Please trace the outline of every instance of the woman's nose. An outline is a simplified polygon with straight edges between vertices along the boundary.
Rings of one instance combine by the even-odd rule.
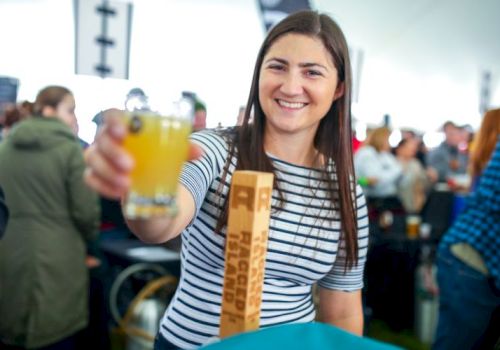
[[[297,95],[302,94],[303,90],[302,80],[299,74],[296,74],[292,72],[290,72],[284,76],[282,84],[280,90],[283,93],[287,95]]]

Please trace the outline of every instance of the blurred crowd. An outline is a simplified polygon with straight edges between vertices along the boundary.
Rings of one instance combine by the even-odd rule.
[[[493,349],[500,336],[498,322],[500,316],[500,224],[500,109],[493,109],[486,112],[482,119],[480,128],[475,132],[467,126],[459,126],[448,120],[442,127],[444,141],[430,150],[425,145],[421,136],[411,131],[401,131],[401,139],[394,148],[389,143],[391,130],[385,126],[370,130],[364,142],[353,142],[359,145],[354,156],[354,162],[358,183],[363,186],[369,209],[370,222],[384,230],[391,225],[394,217],[411,217],[423,218],[425,206],[437,192],[447,194],[448,201],[443,201],[428,210],[436,210],[439,222],[446,221],[445,231],[433,236],[436,245],[437,257],[422,267],[426,280],[432,280],[432,266],[437,264],[437,281],[426,282],[429,293],[439,297],[439,309],[437,327],[432,350],[451,349]]]
[[[471,173],[468,167],[473,165],[469,161],[470,153],[474,143],[474,133],[470,126],[459,126],[448,120],[442,127],[444,141],[436,147],[429,149],[423,141],[423,134],[408,129],[396,130],[401,136],[400,140],[392,147],[389,140],[393,131],[386,126],[368,129],[365,141],[353,140],[357,147],[355,151],[354,162],[358,181],[363,187],[372,209],[372,214],[387,209],[398,212],[413,213],[419,213],[422,209],[433,186],[440,183],[451,191],[467,191],[470,185]]]
[[[0,305],[0,347],[16,349],[25,348],[70,349],[88,345],[89,337],[80,337],[88,330],[90,293],[97,287],[102,298],[102,286],[92,287],[92,271],[97,272],[103,261],[94,242],[100,232],[115,237],[131,237],[122,217],[119,202],[100,198],[83,183],[85,141],[79,139],[74,96],[68,89],[58,86],[50,86],[41,90],[33,103],[26,101],[6,108],[1,119],[2,128],[0,150],[0,279],[2,290]],[[427,202],[429,194],[438,188],[457,193],[472,193],[482,186],[481,179],[492,157],[500,132],[500,109],[486,112],[479,130],[475,131],[468,126],[459,126],[448,120],[442,127],[444,142],[431,149],[426,146],[421,133],[411,130],[398,130],[402,138],[392,147],[389,141],[393,130],[385,126],[369,129],[365,141],[353,138],[354,162],[358,183],[363,187],[368,203],[370,219],[378,220],[381,213],[389,211],[396,215],[419,214]],[[195,99],[194,131],[206,128],[207,108],[201,100]],[[473,319],[485,327],[489,319],[486,315],[496,306],[498,296],[490,296],[492,307]],[[497,265],[490,265],[489,258],[483,256],[483,265],[487,276],[495,276]],[[235,125],[240,125],[246,107],[241,107],[235,120]],[[98,347],[109,348],[106,331],[101,332],[101,339],[105,339]],[[97,114],[93,121],[99,126],[102,122],[101,115]],[[489,242],[498,248],[498,226],[494,242]],[[472,248],[481,256],[483,251],[471,243]],[[499,218],[497,206],[494,217]],[[101,274],[97,281],[105,279]],[[144,94],[136,89],[135,93]]]

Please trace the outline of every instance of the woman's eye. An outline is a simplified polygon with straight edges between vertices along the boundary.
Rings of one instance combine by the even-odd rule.
[[[279,71],[284,70],[284,66],[282,65],[276,64],[272,64],[267,67],[272,70],[277,70]]]
[[[309,76],[322,76],[322,73],[316,70],[309,70],[305,73]]]

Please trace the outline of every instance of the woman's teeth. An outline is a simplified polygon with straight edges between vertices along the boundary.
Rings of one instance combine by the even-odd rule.
[[[295,109],[299,109],[305,106],[306,105],[305,103],[297,102],[289,102],[281,100],[278,100],[278,104],[283,107],[288,108]]]

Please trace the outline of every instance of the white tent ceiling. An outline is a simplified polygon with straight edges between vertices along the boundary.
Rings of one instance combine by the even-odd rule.
[[[333,15],[344,29],[351,43],[363,48],[368,56],[383,56],[392,60],[399,65],[417,72],[440,72],[455,77],[458,81],[463,76],[475,75],[478,69],[489,69],[495,76],[500,77],[500,0],[419,0],[415,1],[395,0],[352,0],[348,1],[332,0],[315,0],[316,7]]]
[[[443,101],[440,113],[445,119],[456,118],[461,122],[467,122],[477,126],[479,122],[479,100],[481,77],[486,70],[491,74],[490,99],[490,106],[500,106],[500,21],[497,16],[500,12],[500,0],[420,0],[414,1],[392,0],[352,0],[348,1],[332,0],[315,0],[315,7],[332,15],[339,23],[344,30],[350,44],[363,50],[365,59],[361,76],[360,100],[371,99],[367,94],[373,94],[375,87],[368,88],[366,84],[375,84],[373,77],[379,82],[387,77],[382,74],[377,76],[373,71],[389,66],[416,79],[407,79],[408,83],[418,86],[396,86],[393,90],[386,88],[390,96],[376,95],[380,99],[386,98],[385,105],[389,105],[391,98],[399,98],[408,99],[408,109],[415,108],[415,104],[425,104],[430,100],[439,105],[439,100]],[[460,105],[466,97],[474,100],[474,108]],[[437,84],[443,87],[431,96],[426,95],[427,90],[432,90]],[[412,98],[401,96],[405,91],[416,96]],[[367,70],[371,70],[370,77],[366,77]],[[452,98],[452,94],[457,94],[457,98]]]
[[[314,8],[332,15],[341,25],[351,46],[363,52],[359,99],[360,104],[353,109],[357,117],[370,123],[378,123],[385,113],[391,114],[397,126],[411,126],[423,129],[434,129],[447,118],[477,126],[480,120],[479,101],[481,74],[485,71],[491,72],[491,105],[500,107],[500,0],[310,0]],[[255,53],[263,34],[256,0],[135,0],[130,84],[152,84],[177,72],[190,72],[182,76],[189,86],[204,96],[209,108],[209,122],[228,124],[240,104],[245,101]],[[0,57],[0,73],[23,77],[21,98],[30,98],[41,84],[49,83],[47,76],[56,77],[58,82],[72,70],[72,60],[68,53],[72,51],[72,0],[0,0],[0,43],[2,50]],[[185,53],[181,61],[170,54],[169,47],[178,47],[180,42],[188,45],[195,40],[203,51],[199,57],[183,48],[179,52]],[[31,59],[31,52],[43,54],[46,47],[60,69],[55,70],[40,68],[39,60]],[[150,76],[144,69],[144,52],[152,52],[162,47],[167,49],[147,65],[160,64]],[[92,115],[97,106],[90,104],[103,97],[81,92],[80,97],[81,105],[88,109],[83,115]],[[92,85],[95,92],[97,81],[73,77],[69,84],[78,92],[83,91],[84,81]],[[116,100],[121,102],[123,93],[129,86],[122,86],[118,82],[109,89],[108,100],[114,92]],[[200,83],[213,81],[232,87],[222,96],[213,86]],[[1,26],[13,17],[17,18],[18,28]],[[35,12],[28,24],[22,21],[31,7]],[[152,16],[163,19],[160,26],[147,23]],[[6,51],[12,54],[21,53],[17,58],[4,56]],[[14,64],[24,64],[25,70],[14,69]],[[36,71],[46,75],[36,78],[32,72]],[[57,38],[53,22],[57,22]],[[107,82],[108,88],[116,82]],[[190,69],[186,70],[180,64],[184,64]],[[232,74],[221,74],[229,70]],[[168,66],[166,60],[173,60]]]

